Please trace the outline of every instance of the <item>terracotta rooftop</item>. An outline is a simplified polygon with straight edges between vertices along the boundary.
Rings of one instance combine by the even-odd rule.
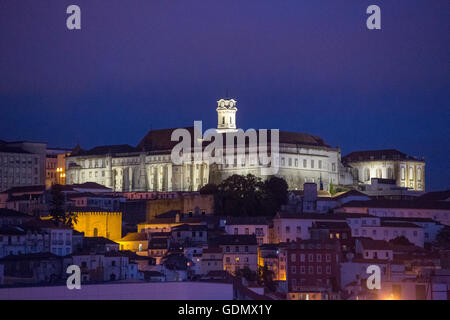
[[[356,201],[351,201],[343,205],[343,207],[351,207],[374,208],[392,208],[415,209],[427,209],[446,210],[450,210],[450,202],[442,201],[434,201],[412,200],[392,200],[378,199],[380,200]]]
[[[267,225],[269,222],[267,217],[228,217],[226,221],[227,226],[228,225]]]
[[[392,246],[389,242],[382,240],[375,240],[368,238],[357,238],[358,242],[359,240],[361,244],[364,250],[392,250]]]
[[[383,150],[378,150],[356,151],[351,153],[347,155],[342,158],[343,162],[349,163],[352,162],[364,161],[383,160],[411,160],[422,161],[414,157],[408,155],[395,149],[387,149]]]
[[[222,235],[217,239],[217,243],[220,245],[257,245],[256,235]]]
[[[4,208],[0,208],[0,218],[3,217],[26,217],[31,219],[32,217],[28,215],[17,211]]]
[[[346,192],[340,193],[334,196],[333,198],[334,200],[338,200],[343,199],[350,196],[358,196],[370,198],[370,197],[363,193],[359,191],[353,189]]]
[[[72,152],[70,156],[95,155],[100,155],[109,154],[113,155],[116,154],[131,153],[140,151],[136,148],[126,144],[121,144],[123,145],[114,145],[98,146],[88,150],[84,150],[80,148],[75,148]]]
[[[136,147],[131,146],[127,144],[117,145],[98,146],[88,150],[83,150],[78,144],[72,151],[71,156],[112,154],[110,155],[129,153],[142,152],[140,151],[150,152],[169,153],[180,141],[171,141],[171,136],[174,130],[179,128],[167,128],[165,129],[152,129],[143,137]],[[279,143],[327,148],[331,148],[321,137],[303,133],[283,131],[279,131]],[[193,145],[194,127],[190,126],[179,129],[186,129],[189,133],[192,139],[191,145]],[[270,145],[271,134],[269,129],[267,132],[267,140]],[[206,141],[202,143],[204,147],[210,143]],[[257,135],[257,139],[259,139],[259,130],[256,130]],[[225,138],[223,138],[224,144],[226,143]]]
[[[129,233],[124,237],[117,241],[147,241],[148,239],[149,238],[147,233],[139,232],[132,232],[134,233]]]
[[[45,185],[36,185],[32,186],[25,186],[13,187],[2,192],[0,192],[6,194],[25,193],[32,193],[30,192],[37,193],[35,192],[43,193],[45,190]]]
[[[341,221],[349,218],[372,217],[368,214],[348,213],[349,214],[343,213],[322,214],[320,213],[298,213],[282,212],[278,212],[274,219],[280,218],[283,219],[289,219],[322,220],[330,220]]]

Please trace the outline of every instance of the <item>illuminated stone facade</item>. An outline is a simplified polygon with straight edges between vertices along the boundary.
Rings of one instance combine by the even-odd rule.
[[[353,152],[342,158],[345,163],[354,169],[353,174],[356,181],[360,184],[371,184],[371,178],[391,179],[395,181],[397,186],[411,189],[417,191],[425,191],[425,161],[408,155],[396,150],[391,149],[387,150],[359,151]]]
[[[254,161],[247,156],[230,164],[210,165],[205,161],[194,161],[190,164],[178,165],[173,164],[170,157],[170,153],[178,141],[171,141],[171,135],[174,129],[150,130],[136,147],[125,145],[116,145],[96,147],[90,150],[84,150],[77,146],[66,160],[66,183],[71,184],[77,184],[87,182],[97,182],[118,192],[149,191],[196,191],[209,182],[219,183],[233,174],[253,174],[264,179],[268,177],[261,174],[263,167],[258,161]],[[331,147],[320,137],[299,133],[280,131],[280,153],[277,161],[280,169],[276,175],[283,178],[288,182],[290,189],[302,189],[305,182],[315,182],[325,190],[329,189],[330,183],[337,185],[342,183],[343,178],[341,173],[340,149]],[[220,99],[216,110],[218,115],[217,132],[223,132],[236,131],[236,101],[232,99]],[[187,130],[194,136],[194,128],[190,126]]]
[[[66,171],[65,158],[70,155],[70,150],[68,150],[53,148],[55,149],[47,149],[46,162],[46,175],[45,184],[47,189],[51,187],[51,186],[55,184],[59,184],[64,185],[66,180]]]
[[[75,211],[77,217],[77,221],[73,228],[77,231],[84,232],[85,237],[102,237],[107,238],[111,240],[118,240],[122,238],[122,212],[116,212],[100,211],[96,209],[89,210],[88,208],[82,209],[76,209],[80,211]]]

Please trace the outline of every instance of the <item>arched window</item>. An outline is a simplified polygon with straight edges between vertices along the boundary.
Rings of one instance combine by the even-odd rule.
[[[232,117],[230,117],[230,124],[232,124]]]
[[[225,124],[225,117],[223,117],[222,120],[222,124]]]
[[[402,167],[401,170],[401,179],[404,180],[405,180],[405,167]]]
[[[388,168],[387,171],[387,178],[389,179],[393,179],[393,175],[392,168]]]
[[[418,167],[417,171],[417,175],[418,181],[421,181],[422,174],[422,170],[421,167]]]
[[[379,168],[376,170],[376,174],[377,178],[382,178],[382,172],[381,168]]]
[[[413,178],[413,167],[409,167],[409,179],[412,180],[413,180],[414,176]]]
[[[370,181],[370,169],[368,168],[366,168],[364,172],[365,181]]]

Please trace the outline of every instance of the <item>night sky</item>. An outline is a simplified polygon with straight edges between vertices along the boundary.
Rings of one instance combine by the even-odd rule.
[[[238,102],[237,124],[241,128],[276,128],[319,135],[332,146],[340,146],[343,155],[356,150],[395,148],[414,156],[425,157],[427,164],[427,190],[450,189],[450,0],[397,0],[393,1],[337,0],[196,0],[0,0],[0,139],[46,141],[52,147],[72,147],[78,142],[84,148],[108,144],[137,144],[149,129],[189,126],[196,120],[204,120],[203,129],[216,127],[216,101],[224,96],[227,90]],[[380,5],[382,12],[382,31],[369,31],[366,27],[366,8],[372,4]],[[66,27],[66,9],[71,3],[81,6],[82,31],[69,31]]]

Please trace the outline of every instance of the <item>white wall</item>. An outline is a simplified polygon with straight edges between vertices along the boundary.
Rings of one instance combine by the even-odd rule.
[[[233,300],[233,294],[232,284],[217,283],[185,282],[152,282],[150,283],[126,283],[114,284],[82,285],[80,290],[70,290],[65,286],[43,287],[13,288],[6,288],[0,289],[0,300],[9,300],[13,299],[26,300],[77,300],[81,299],[92,300],[128,299],[157,300]]]

